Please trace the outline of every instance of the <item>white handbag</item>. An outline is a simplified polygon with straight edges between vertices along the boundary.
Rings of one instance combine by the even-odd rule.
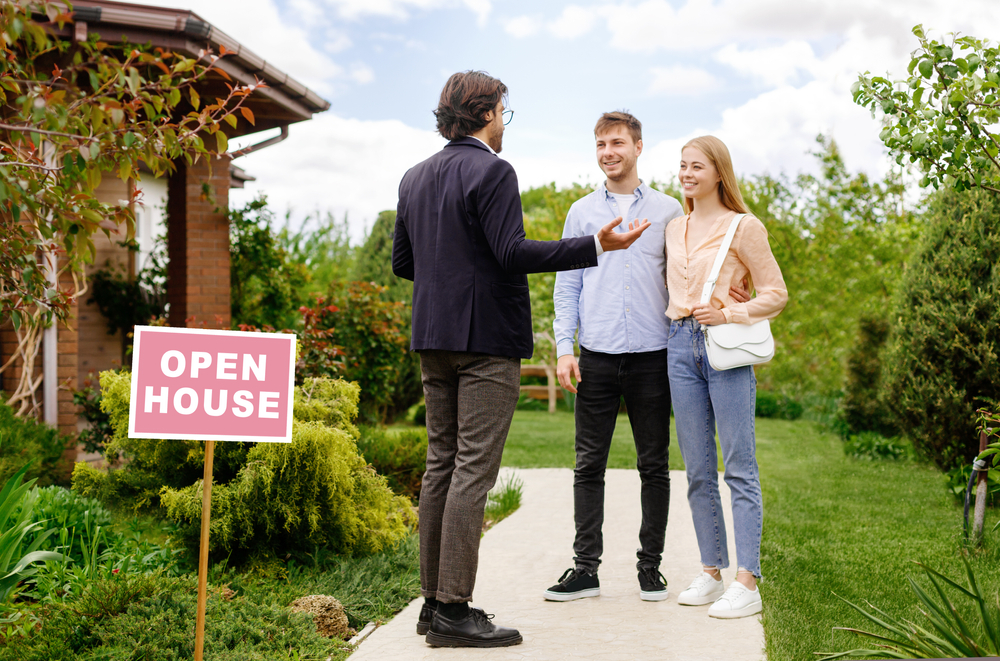
[[[770,331],[769,321],[765,320],[752,324],[729,323],[703,327],[705,335],[706,353],[711,367],[719,371],[768,362],[773,358],[775,351],[773,338]],[[708,304],[711,298],[723,264],[737,229],[745,214],[738,214],[732,221],[722,243],[708,279],[704,286],[700,304]]]

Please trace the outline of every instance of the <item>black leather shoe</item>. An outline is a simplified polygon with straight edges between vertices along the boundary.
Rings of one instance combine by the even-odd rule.
[[[471,608],[467,617],[459,620],[452,620],[444,616],[439,611],[434,614],[425,642],[436,647],[477,647],[481,648],[510,646],[522,643],[522,638],[518,631],[510,628],[498,627],[491,622],[493,615],[486,614],[482,609]]]
[[[417,634],[422,636],[427,634],[436,611],[435,607],[425,602],[422,606],[416,627]]]

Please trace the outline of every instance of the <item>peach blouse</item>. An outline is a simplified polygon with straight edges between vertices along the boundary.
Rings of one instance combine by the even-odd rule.
[[[788,294],[780,269],[769,247],[767,231],[760,220],[748,214],[738,228],[720,272],[710,303],[714,308],[722,310],[727,323],[749,324],[776,317],[787,304]],[[701,243],[688,255],[686,237],[689,215],[678,217],[669,222],[665,230],[669,303],[665,315],[674,320],[690,316],[693,308],[700,303],[702,291],[735,212],[728,212],[719,217]],[[748,274],[756,296],[746,303],[738,303],[729,296],[729,288],[743,280]]]

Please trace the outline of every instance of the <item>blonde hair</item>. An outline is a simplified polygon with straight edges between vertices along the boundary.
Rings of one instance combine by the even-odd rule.
[[[738,181],[735,175],[729,150],[723,142],[714,136],[700,136],[689,141],[682,147],[682,151],[688,147],[693,147],[703,152],[708,158],[719,173],[718,193],[722,204],[727,208],[738,213],[749,213],[749,210],[744,202],[739,189]],[[688,214],[694,211],[694,200],[685,196],[684,201]]]

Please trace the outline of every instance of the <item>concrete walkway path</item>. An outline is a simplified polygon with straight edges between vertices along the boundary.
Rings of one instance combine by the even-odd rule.
[[[541,595],[572,563],[573,520],[572,469],[515,469],[524,486],[521,509],[486,533],[482,541],[478,576],[473,605],[496,615],[495,623],[519,629],[525,641],[520,645],[496,649],[432,648],[414,631],[422,599],[415,600],[389,623],[376,629],[351,656],[351,661],[397,661],[487,659],[491,661],[589,659],[604,661],[660,660],[725,661],[762,661],[764,638],[759,615],[736,620],[719,620],[707,617],[707,607],[679,607],[675,598],[700,571],[699,555],[686,496],[685,473],[671,470],[671,502],[666,545],[661,571],[668,582],[669,598],[662,602],[641,602],[635,566],[640,518],[640,484],[637,470],[609,470],[607,474],[603,561],[600,569],[601,597],[562,603],[545,601]],[[722,573],[727,585],[734,579],[736,570],[728,490],[720,479],[729,532],[731,567]]]

